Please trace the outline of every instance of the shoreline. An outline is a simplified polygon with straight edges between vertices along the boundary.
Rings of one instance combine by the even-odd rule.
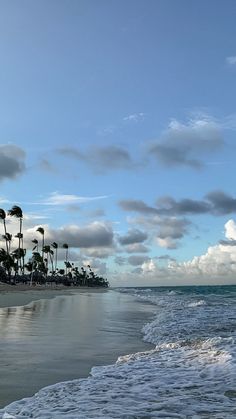
[[[4,330],[2,332],[6,353],[6,358],[0,362],[1,375],[3,379],[0,385],[0,417],[6,407],[13,402],[32,397],[39,391],[45,388],[59,383],[88,378],[93,368],[102,367],[115,364],[120,356],[147,350],[154,346],[142,341],[141,329],[152,310],[146,310],[146,303],[143,307],[129,296],[113,292],[107,293],[107,289],[77,288],[66,294],[60,291],[56,294],[59,298],[49,298],[48,301],[43,301],[42,293],[34,292],[35,300],[26,311],[23,306],[11,309],[1,310]],[[7,294],[25,296],[27,292],[20,292]],[[25,348],[19,352],[18,344]],[[47,352],[40,348],[47,348]],[[15,340],[12,345],[12,336]],[[48,289],[44,293],[49,294]]]
[[[24,306],[29,304],[35,301],[43,299],[50,299],[55,297],[59,295],[70,295],[74,293],[84,293],[89,292],[96,293],[107,292],[109,288],[97,287],[66,287],[62,285],[56,286],[37,286],[21,285],[23,284],[13,286],[8,284],[0,284],[0,309],[3,308]]]

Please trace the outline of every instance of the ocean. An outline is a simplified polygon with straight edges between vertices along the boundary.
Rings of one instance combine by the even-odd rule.
[[[124,312],[123,321],[115,332],[111,329],[112,336],[121,334],[123,341],[122,346],[117,343],[120,354],[116,362],[92,367],[89,377],[76,379],[46,387],[37,392],[34,396],[17,401],[0,410],[0,418],[41,418],[45,419],[102,418],[144,419],[149,418],[174,418],[193,419],[204,418],[227,419],[236,417],[236,348],[235,344],[236,328],[236,286],[193,286],[187,287],[124,288],[108,291],[105,296],[110,303],[106,308],[110,310],[117,307],[111,301],[120,301],[120,307],[126,300],[126,307],[129,317]],[[131,346],[137,345],[136,350],[123,354],[129,334],[132,334]],[[142,351],[142,345],[146,344],[150,346]],[[106,347],[104,347],[104,357],[102,361],[106,360]],[[121,326],[125,328],[125,336],[122,332]]]

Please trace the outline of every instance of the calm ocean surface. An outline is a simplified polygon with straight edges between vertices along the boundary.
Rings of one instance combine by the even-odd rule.
[[[11,309],[9,314],[2,309],[0,315],[1,335],[0,372],[1,380],[0,394],[5,394],[2,403],[7,399],[15,377],[17,377],[14,392],[9,399],[16,399],[22,396],[18,393],[17,386],[25,385],[24,396],[27,388],[31,388],[30,394],[43,385],[43,376],[48,375],[51,382],[59,382],[53,386],[42,389],[33,397],[15,402],[0,411],[0,417],[4,418],[6,412],[16,418],[104,418],[108,419],[117,418],[131,419],[140,418],[206,418],[236,418],[236,286],[201,287],[125,288],[101,294],[92,294],[81,298],[76,295],[57,298],[39,302],[25,308]],[[62,383],[64,379],[86,376],[91,365],[96,365],[88,377]]]

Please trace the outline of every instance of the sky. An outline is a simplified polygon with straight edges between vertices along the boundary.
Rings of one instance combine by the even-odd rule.
[[[0,207],[6,211],[18,204],[24,212],[24,239],[30,256],[33,238],[40,239],[37,229],[41,225],[45,230],[46,243],[69,243],[69,259],[79,266],[90,264],[95,271],[107,278],[112,286],[134,286],[204,284],[236,284],[236,199],[234,166],[236,154],[235,140],[236,128],[235,98],[236,94],[236,5],[234,0],[147,0],[42,0],[35,2],[28,0],[0,0]],[[8,231],[16,235],[19,229],[15,219],[7,217]],[[61,249],[60,258],[63,267],[64,254]]]

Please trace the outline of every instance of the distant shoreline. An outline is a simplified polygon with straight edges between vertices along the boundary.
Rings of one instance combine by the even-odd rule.
[[[41,285],[32,286],[20,284],[16,285],[0,284],[0,308],[23,306],[29,304],[34,301],[44,299],[48,299],[53,298],[59,295],[70,295],[73,293],[84,293],[88,292],[97,293],[105,292],[110,288],[94,287],[82,287],[84,286],[76,287],[67,287],[62,285],[52,286],[39,286]]]

